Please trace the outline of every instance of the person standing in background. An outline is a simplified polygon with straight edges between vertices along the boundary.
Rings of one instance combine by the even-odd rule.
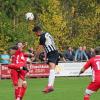
[[[64,55],[65,59],[69,61],[73,61],[74,59],[75,53],[72,48],[73,47],[69,47],[68,50],[65,51]]]
[[[76,50],[75,57],[75,61],[84,61],[84,57],[87,61],[88,60],[88,56],[87,55],[81,46],[80,45],[79,49]]]

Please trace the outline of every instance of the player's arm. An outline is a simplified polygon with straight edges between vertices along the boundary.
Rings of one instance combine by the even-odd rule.
[[[17,64],[11,63],[13,64],[9,64],[8,67],[9,69],[20,70],[24,70],[28,71],[27,67],[25,66],[19,65],[21,64]]]
[[[36,50],[36,56],[38,59],[41,52],[41,51],[45,50],[44,49],[43,45],[39,45]]]
[[[85,72],[85,70],[87,70],[91,65],[91,60],[87,61],[85,65],[84,64],[83,69],[82,67],[79,73],[79,75]]]
[[[84,67],[82,68],[81,69],[79,73],[79,75],[83,73],[84,73],[85,69]]]
[[[59,53],[60,58],[62,58],[62,60],[66,63],[67,62],[63,54]]]
[[[32,53],[24,53],[24,57],[34,57],[34,54]]]
[[[65,63],[67,62],[65,58],[64,57],[62,58]]]

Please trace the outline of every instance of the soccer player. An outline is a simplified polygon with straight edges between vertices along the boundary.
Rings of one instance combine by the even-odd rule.
[[[94,57],[87,61],[87,62],[81,70],[79,74],[81,74],[90,67],[91,67],[91,68],[93,71],[93,76],[92,74],[93,79],[91,83],[87,86],[84,97],[84,100],[90,100],[90,98],[91,94],[97,91],[100,87],[100,47],[96,47],[95,50],[95,55],[96,53],[95,57]]]
[[[58,59],[59,55],[56,47],[54,41],[53,37],[49,34],[51,33],[46,32],[42,32],[42,29],[38,26],[37,26],[33,28],[33,32],[35,32],[35,34],[39,37],[40,37],[39,43],[40,41],[37,51],[37,55],[39,55],[41,49],[43,48],[46,52],[48,63],[50,70],[48,81],[48,84],[43,91],[44,93],[48,93],[54,90],[54,86],[53,88],[54,84],[55,76],[55,68],[58,63]]]
[[[23,97],[25,93],[27,87],[27,83],[25,79],[25,76],[27,72],[27,68],[23,67],[24,66],[26,65],[26,60],[24,56],[24,54],[21,50],[21,49],[15,46],[16,47],[12,47],[10,50],[11,55],[12,53],[12,64],[8,65],[9,68],[11,68],[11,78],[13,82],[13,84],[15,88],[15,96],[16,100],[22,100]]]

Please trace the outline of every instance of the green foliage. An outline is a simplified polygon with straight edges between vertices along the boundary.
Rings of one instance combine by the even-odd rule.
[[[28,42],[30,48],[30,46],[33,46],[34,48],[36,47],[38,43],[38,39],[36,38],[32,32],[32,29],[34,25],[38,25],[40,26],[46,31],[50,32],[54,37],[57,45],[59,49],[62,49],[66,47],[72,45],[70,46],[76,47],[79,45],[86,45],[89,47],[94,47],[98,45],[100,45],[100,5],[99,0],[0,0],[0,49],[4,49],[8,48],[11,45],[19,41],[24,41]],[[26,21],[25,18],[25,13],[28,12],[33,12],[35,19],[32,21]]]

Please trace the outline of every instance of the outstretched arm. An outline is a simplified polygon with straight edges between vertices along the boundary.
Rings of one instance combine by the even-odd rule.
[[[82,67],[79,73],[79,75],[85,72],[85,70],[89,68],[91,65],[91,60],[87,61],[83,68]]]
[[[84,67],[82,68],[81,69],[79,73],[79,75],[83,73],[84,73],[85,69]]]
[[[17,64],[11,63],[13,64],[9,64],[8,67],[9,69],[20,70],[24,70],[28,71],[27,67],[24,66],[24,64]]]

